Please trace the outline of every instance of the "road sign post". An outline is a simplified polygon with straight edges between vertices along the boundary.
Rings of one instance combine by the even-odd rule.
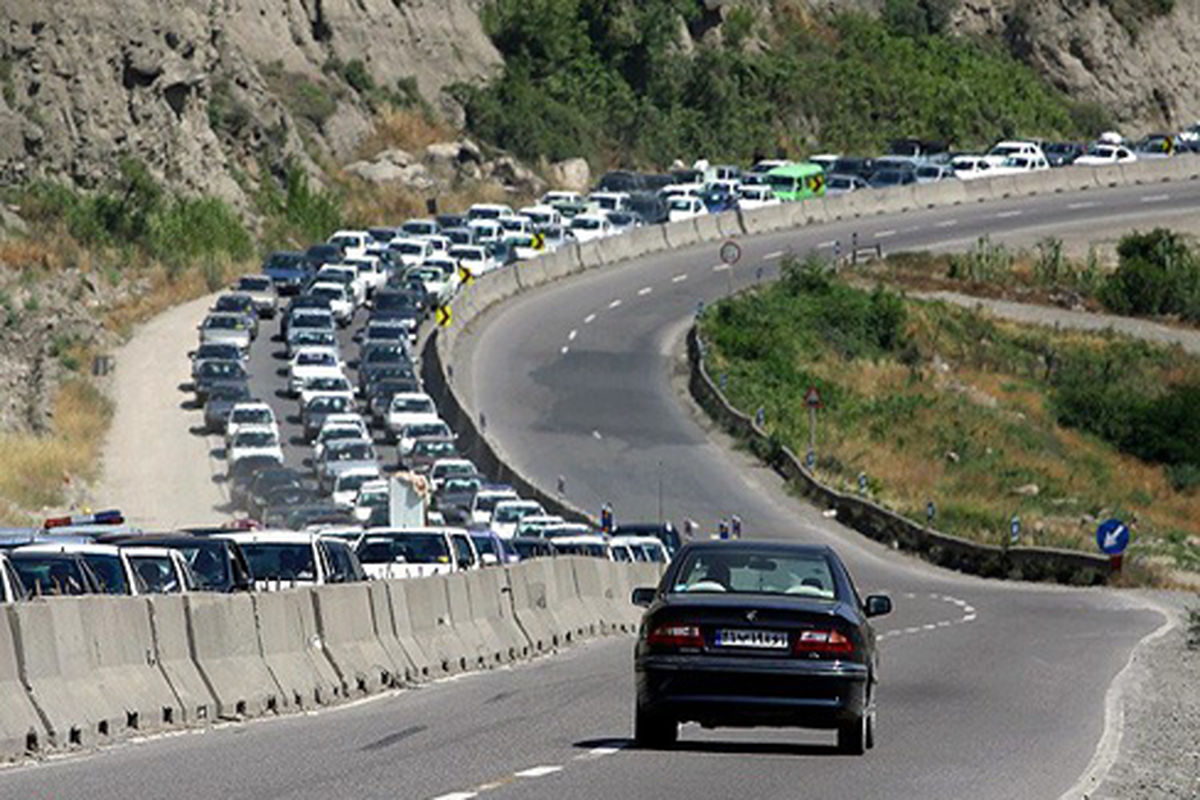
[[[729,296],[733,294],[733,267],[740,260],[741,254],[741,248],[736,242],[731,239],[723,243],[719,251],[719,255],[722,262],[726,265],[728,292]]]
[[[815,386],[810,386],[807,390],[804,396],[804,401],[809,413],[809,453],[814,455],[814,464],[815,462],[817,411],[823,404],[819,391]],[[810,464],[810,469],[814,466]]]
[[[1098,548],[1110,557],[1110,565],[1113,572],[1120,572],[1123,564],[1123,554],[1128,546],[1130,539],[1130,529],[1128,525],[1116,518],[1111,518],[1099,524],[1096,534],[1096,540]]]
[[[867,476],[865,472],[860,472],[858,476],[858,486],[860,494],[866,495],[868,482]]]
[[[1015,546],[1019,542],[1021,526],[1020,517],[1014,514],[1010,521],[1010,545]]]
[[[926,506],[927,524],[932,525],[936,515],[936,507],[934,501],[928,500]]]

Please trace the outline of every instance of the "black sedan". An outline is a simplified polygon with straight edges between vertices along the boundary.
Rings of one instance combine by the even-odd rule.
[[[847,570],[829,547],[766,542],[714,541],[686,545],[675,557],[657,589],[640,587],[633,592],[633,603],[646,606],[635,654],[636,700],[635,739],[641,747],[668,747],[676,741],[679,722],[694,721],[705,727],[807,727],[837,730],[838,750],[859,755],[873,746],[877,663],[875,635],[868,618],[891,612],[892,602],[886,595],[871,595],[861,602]]]

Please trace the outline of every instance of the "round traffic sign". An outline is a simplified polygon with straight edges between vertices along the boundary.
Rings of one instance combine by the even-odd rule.
[[[1096,539],[1098,547],[1105,553],[1109,555],[1118,555],[1124,552],[1129,543],[1130,533],[1128,526],[1119,519],[1112,518],[1101,523],[1097,528]]]
[[[728,240],[720,247],[720,257],[723,262],[728,265],[733,265],[741,258],[741,248],[734,240]]]

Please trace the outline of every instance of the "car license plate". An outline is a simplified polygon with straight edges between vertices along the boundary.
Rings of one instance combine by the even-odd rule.
[[[784,632],[759,630],[722,629],[717,631],[714,643],[716,647],[725,648],[741,648],[767,650],[786,650],[788,646],[788,635]]]

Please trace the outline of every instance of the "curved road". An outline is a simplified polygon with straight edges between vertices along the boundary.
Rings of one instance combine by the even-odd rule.
[[[888,248],[940,246],[1004,230],[1022,236],[1160,222],[1166,213],[1193,213],[1200,204],[1200,184],[1171,185],[1033,198],[873,218],[745,239],[743,260],[732,276],[718,269],[714,246],[658,255],[566,281],[514,300],[474,325],[456,371],[475,407],[487,414],[489,432],[516,466],[547,487],[564,474],[571,499],[590,508],[613,499],[619,518],[655,518],[660,498],[667,517],[710,520],[736,511],[750,533],[834,543],[864,588],[892,591],[897,612],[883,621],[880,745],[864,759],[833,757],[829,733],[684,729],[681,749],[657,754],[627,749],[632,698],[631,643],[626,638],[597,642],[528,666],[438,684],[323,713],[166,737],[85,757],[0,771],[0,797],[123,798],[138,796],[329,798],[504,798],[721,797],[1056,798],[1086,771],[1105,727],[1104,696],[1138,641],[1162,625],[1163,617],[1126,593],[988,582],[941,571],[866,541],[784,493],[775,477],[713,441],[678,396],[676,347],[696,305],[773,269],[782,250],[819,248],[856,230],[863,245],[879,241]]]

